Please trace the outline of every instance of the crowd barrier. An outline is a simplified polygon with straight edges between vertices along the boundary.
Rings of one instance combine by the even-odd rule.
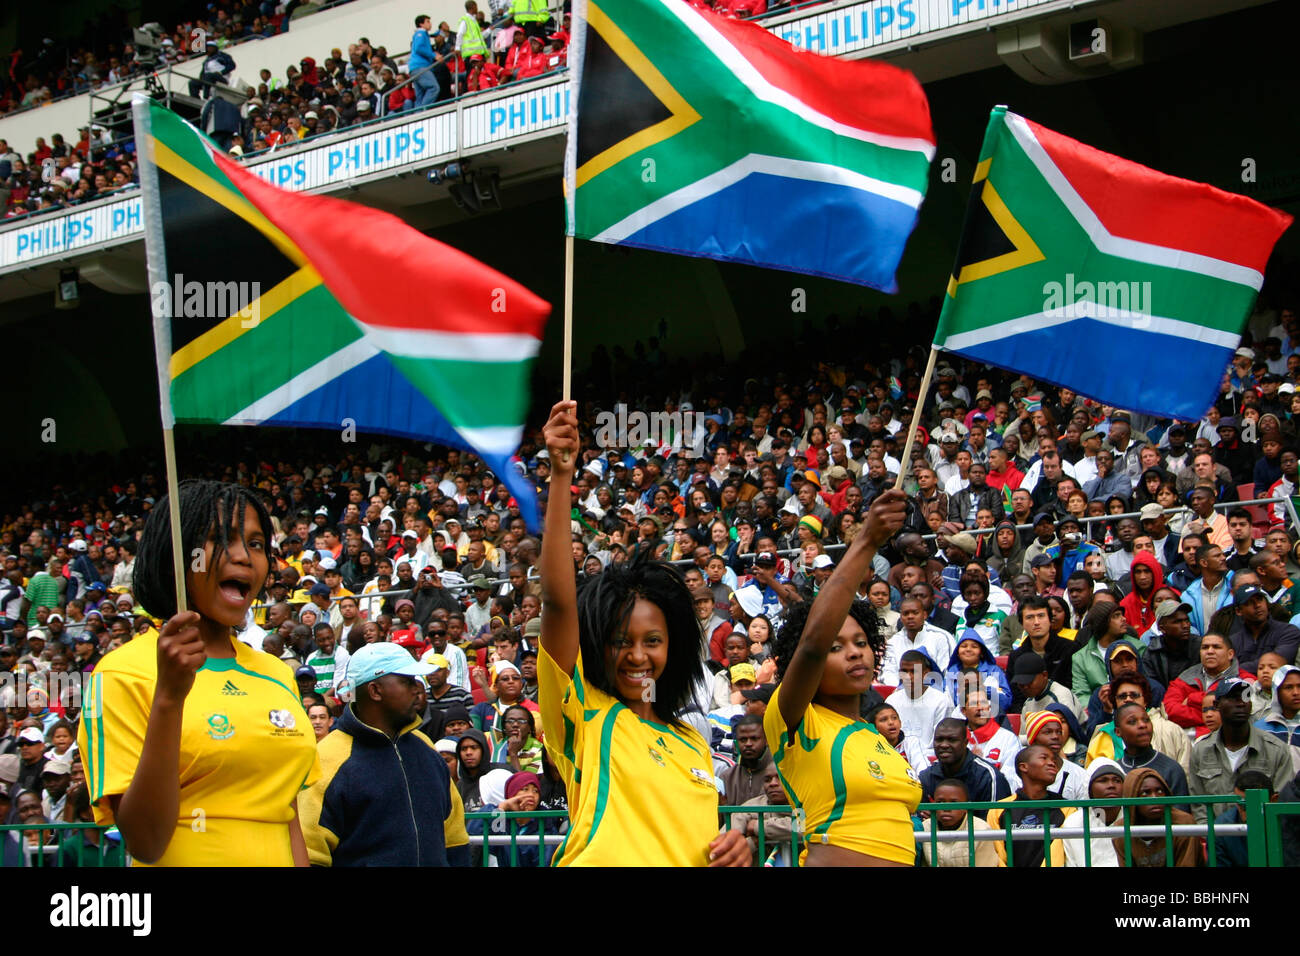
[[[978,843],[995,841],[1003,844],[1009,859],[1016,841],[1043,841],[1046,868],[1053,865],[1049,848],[1053,840],[1076,839],[1083,843],[1085,866],[1092,866],[1092,838],[1123,839],[1125,866],[1132,866],[1134,839],[1164,837],[1167,866],[1174,866],[1174,838],[1191,837],[1204,840],[1206,867],[1221,867],[1215,838],[1245,838],[1249,867],[1283,867],[1281,817],[1300,814],[1300,803],[1269,803],[1267,790],[1250,790],[1244,795],[1145,797],[1066,801],[1054,800],[920,804],[918,816],[928,818],[913,832],[918,848],[927,843],[934,858],[941,843],[966,842],[969,865],[974,867]],[[24,866],[121,866],[129,859],[116,828],[77,823],[0,825],[0,845],[5,865],[16,865],[12,856],[16,843]],[[508,847],[506,859],[511,866],[520,865],[521,849],[536,851],[538,861],[565,842],[566,832],[546,832],[547,824],[529,827],[533,821],[560,820],[555,829],[566,829],[567,810],[507,811],[466,812],[466,821],[481,824],[481,833],[471,835],[471,848],[481,866],[493,865],[493,850]],[[768,862],[780,855],[786,865],[797,865],[803,828],[800,815],[787,806],[723,806],[718,808],[723,826],[729,828],[735,813],[757,817],[756,854],[759,862]],[[1095,827],[1088,812],[1073,815],[1071,826],[1053,827],[1048,819],[1040,826],[975,830],[973,815],[1013,806],[1018,809],[1121,808],[1121,816],[1112,826]],[[1206,807],[1206,823],[1173,824],[1171,812],[1175,807]],[[935,810],[966,810],[966,824],[954,830],[939,830]],[[1133,807],[1154,805],[1164,807],[1163,823],[1144,825],[1133,822]],[[1215,815],[1228,805],[1243,808],[1245,822],[1216,825]],[[771,837],[767,820],[772,817],[789,819],[790,839]],[[29,844],[26,833],[45,831],[38,844]],[[80,835],[94,830],[99,838],[93,844]]]

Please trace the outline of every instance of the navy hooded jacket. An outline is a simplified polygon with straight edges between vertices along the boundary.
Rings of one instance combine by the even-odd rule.
[[[945,684],[958,709],[962,706],[961,698],[964,685],[961,678],[962,666],[956,651],[967,640],[979,645],[980,658],[977,666],[981,680],[991,704],[995,706],[995,714],[1004,714],[1010,711],[1013,698],[1012,691],[1006,675],[978,633],[972,629],[966,629],[959,636],[945,671]]]
[[[394,739],[359,720],[350,704],[345,707],[335,729],[318,744],[322,776],[299,797],[300,821],[312,864],[342,866],[448,866],[443,825],[452,811],[450,775],[444,760],[427,737],[416,730],[420,722],[417,717]]]

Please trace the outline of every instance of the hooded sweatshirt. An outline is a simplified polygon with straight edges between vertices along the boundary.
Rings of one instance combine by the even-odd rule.
[[[1132,867],[1166,867],[1166,839],[1163,835],[1152,838],[1132,837]],[[1200,839],[1195,837],[1174,837],[1174,865],[1178,867],[1195,867],[1200,865]],[[1126,798],[1137,798],[1143,781],[1148,777],[1156,777],[1168,790],[1168,782],[1155,770],[1145,767],[1131,770],[1126,776],[1122,795]],[[1169,812],[1172,825],[1190,825],[1196,823],[1191,813],[1173,807]],[[1112,841],[1118,861],[1122,866],[1125,859],[1124,841],[1121,836]],[[1134,823],[1138,822],[1134,813]]]
[[[962,675],[963,665],[958,657],[957,651],[963,643],[970,642],[979,646],[980,658],[977,666],[978,674],[991,704],[995,705],[994,713],[1008,713],[1012,703],[1012,691],[1005,673],[999,666],[978,632],[971,628],[962,633],[948,660],[945,672],[945,684],[956,708],[961,709],[966,677]]]
[[[997,531],[1004,526],[1009,527],[1014,531],[1016,527],[1014,521],[1004,520],[998,524],[994,534],[990,536],[993,542],[988,564],[999,572],[1000,580],[1007,581],[1021,573],[1023,568],[1026,549],[1017,530],[1014,538],[1014,542],[1011,548],[1005,551],[997,544]]]
[[[1272,674],[1273,692],[1267,715],[1253,725],[1272,734],[1283,742],[1295,747],[1300,747],[1300,712],[1288,719],[1284,715],[1277,690],[1291,673],[1300,675],[1300,668],[1292,665],[1283,665]]]
[[[1117,855],[1112,837],[1091,836],[1087,842],[1087,848],[1083,838],[1069,838],[1061,841],[1064,849],[1066,867],[1117,867],[1121,866],[1122,855]],[[1067,812],[1063,826],[1070,828],[1083,829],[1083,817],[1085,813],[1090,815],[1090,827],[1094,829],[1107,826],[1105,808],[1099,807],[1075,808]],[[1090,797],[1092,781],[1108,771],[1126,779],[1126,771],[1117,763],[1109,758],[1099,757],[1089,767],[1088,784]],[[1111,825],[1122,825],[1122,816],[1117,816]]]
[[[494,770],[503,770],[513,773],[513,769],[505,765],[491,762],[492,748],[483,732],[472,728],[461,735],[461,740],[468,738],[476,741],[482,749],[482,757],[479,766],[472,770],[467,767],[460,755],[458,743],[457,755],[459,767],[457,785],[467,812],[479,809],[486,801],[481,792],[480,784],[488,772]]]
[[[917,649],[917,653],[924,655],[929,664],[932,673],[928,675],[921,694],[915,698],[909,696],[906,689],[901,686],[885,700],[899,715],[905,737],[910,745],[913,741],[923,751],[927,760],[933,756],[933,733],[939,721],[949,716],[953,708],[950,697],[942,690],[942,676],[932,658],[923,650]]]
[[[1126,621],[1140,633],[1153,626],[1155,622],[1155,615],[1153,597],[1156,591],[1165,585],[1163,569],[1155,556],[1145,551],[1134,553],[1130,574],[1131,581],[1132,569],[1142,565],[1152,571],[1154,582],[1151,589],[1144,594],[1140,594],[1135,584],[1129,594],[1120,600],[1120,606],[1124,611]]]

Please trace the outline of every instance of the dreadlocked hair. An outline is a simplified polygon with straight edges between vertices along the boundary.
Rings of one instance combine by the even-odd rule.
[[[777,683],[783,679],[787,668],[801,640],[814,602],[804,601],[787,608],[785,619],[772,648],[772,652],[777,662]],[[873,677],[878,676],[884,659],[885,641],[880,629],[879,620],[873,607],[865,602],[854,600],[847,615],[859,624],[867,637],[874,657]]]
[[[269,549],[272,536],[271,520],[265,505],[254,491],[235,484],[206,480],[186,480],[179,485],[182,548],[188,565],[188,556],[205,547],[210,538],[214,542],[207,573],[214,573],[228,541],[241,535],[248,508],[254,509]],[[169,500],[169,496],[163,496],[152,509],[143,530],[133,573],[133,594],[147,612],[155,618],[168,619],[177,612]]]
[[[608,651],[615,639],[624,634],[636,600],[641,599],[656,605],[663,614],[667,625],[667,662],[661,675],[656,679],[650,704],[657,719],[666,725],[681,726],[680,714],[692,702],[694,686],[700,674],[704,651],[703,638],[683,575],[670,565],[652,559],[646,550],[638,550],[629,561],[609,564],[600,574],[580,581],[577,596],[580,649],[585,681],[617,699],[620,694],[608,664]]]

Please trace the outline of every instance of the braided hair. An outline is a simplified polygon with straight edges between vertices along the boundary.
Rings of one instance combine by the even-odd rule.
[[[247,511],[250,507],[256,515],[268,545],[272,539],[272,528],[269,514],[262,500],[254,491],[236,484],[205,480],[186,480],[179,486],[182,547],[187,558],[197,549],[201,551],[211,538],[214,547],[206,573],[213,573],[220,562],[227,541],[242,534]],[[133,573],[133,594],[150,616],[165,619],[177,614],[176,588],[169,505],[169,496],[163,496],[152,509],[143,530]]]
[[[694,613],[693,603],[682,574],[671,565],[651,559],[648,550],[638,549],[629,561],[610,564],[599,574],[580,581],[577,596],[579,639],[585,681],[617,699],[620,695],[609,662],[609,648],[624,634],[637,599],[653,603],[663,613],[667,626],[667,662],[661,675],[656,679],[651,707],[659,722],[673,726],[682,726],[679,714],[693,702],[695,685],[702,675],[703,637]]]
[[[777,661],[777,683],[781,681],[803,635],[814,602],[804,601],[787,608],[784,622],[772,647],[772,652]],[[873,677],[877,676],[884,661],[885,641],[875,609],[866,603],[854,600],[847,615],[855,620],[867,636],[874,657]]]

